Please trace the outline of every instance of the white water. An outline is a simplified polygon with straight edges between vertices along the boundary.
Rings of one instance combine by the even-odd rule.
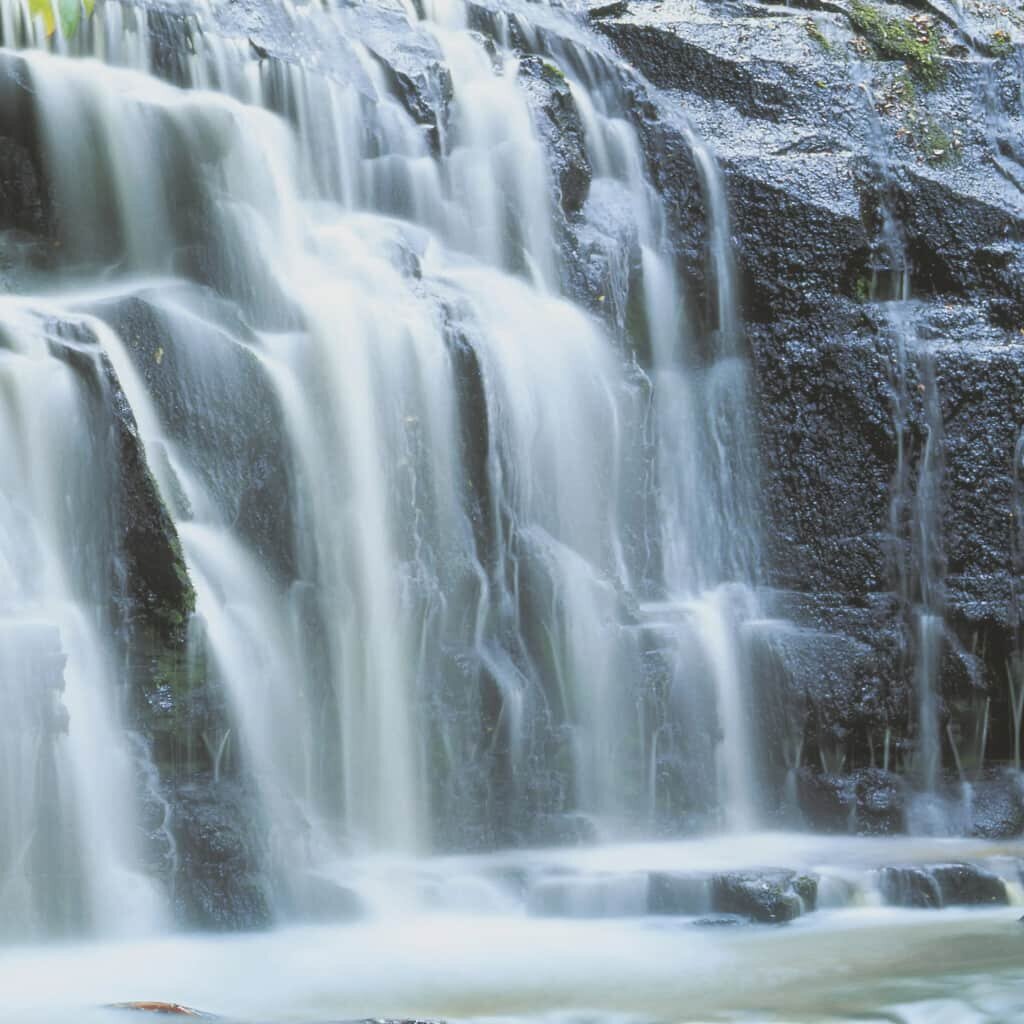
[[[101,1010],[103,1004],[134,998],[182,1002],[240,1021],[314,1021],[415,1015],[457,1020],[552,1021],[804,1021],[996,1022],[1015,1019],[1024,1008],[1020,906],[981,910],[903,911],[879,906],[873,871],[883,863],[991,856],[990,865],[1013,869],[1004,855],[1020,855],[1019,847],[954,841],[817,839],[782,834],[753,836],[740,850],[733,840],[504,855],[406,864],[433,902],[418,913],[383,914],[353,926],[293,927],[241,937],[170,937],[141,942],[8,950],[0,961],[1,1021],[115,1021],[124,1013]],[[786,928],[713,928],[696,926],[691,919],[636,916],[626,876],[653,870],[734,868],[780,857],[823,872],[825,909]],[[582,893],[579,918],[526,915],[508,895],[514,888],[514,870],[523,870],[537,893],[547,881],[595,880],[605,891],[600,922],[594,920],[595,899]],[[376,858],[364,866],[392,887],[395,872]],[[478,889],[488,879],[490,903]],[[60,977],[58,990],[46,982]]]
[[[607,261],[600,317],[567,296],[551,185],[505,18],[495,48],[468,28],[462,3],[428,3],[420,37],[442,51],[455,90],[436,147],[400,104],[358,33],[359,10],[284,9],[294,27],[344,51],[339,76],[258,60],[246,42],[195,31],[179,89],[156,79],[146,19],[134,8],[106,2],[68,49],[94,55],[23,54],[62,220],[60,272],[33,277],[33,294],[0,309],[0,423],[12,443],[0,463],[0,566],[5,584],[2,700],[35,729],[0,730],[0,903],[7,938],[154,930],[168,924],[167,900],[143,874],[138,805],[161,784],[140,740],[123,732],[126,680],[110,615],[109,453],[83,418],[84,379],[50,351],[44,317],[89,330],[87,363],[105,355],[136,419],[151,469],[175,521],[197,598],[193,642],[230,711],[223,733],[203,736],[215,774],[237,772],[257,793],[254,829],[267,844],[265,871],[278,920],[316,914],[319,880],[355,892],[369,917],[351,928],[292,928],[254,937],[9,951],[0,960],[1,1018],[51,1020],[109,1000],[159,997],[263,1020],[406,1013],[478,1018],[587,1012],[616,1019],[804,1010],[832,998],[837,1014],[893,1003],[945,940],[972,951],[958,963],[937,959],[924,996],[946,999],[955,972],[998,963],[991,999],[1013,1010],[1014,911],[944,912],[939,920],[879,908],[873,869],[891,860],[995,859],[1009,877],[1019,849],[842,845],[819,852],[796,838],[754,836],[763,802],[748,650],[759,613],[755,451],[723,182],[710,152],[690,138],[709,216],[709,309],[695,316],[672,257],[670,232],[612,64],[579,42],[579,28],[543,40],[576,98],[594,178],[579,230]],[[639,919],[647,872],[775,865],[824,870],[841,909],[777,935],[737,938]],[[695,820],[731,833],[716,841],[458,858],[437,852],[538,844],[579,827],[605,841],[649,837]],[[528,915],[569,877],[569,908],[612,907],[620,919],[600,929]],[[275,491],[252,498],[247,471],[261,458],[281,473]],[[152,315],[143,335],[109,325],[132,298]],[[3,5],[4,41],[23,41],[23,10]],[[862,997],[828,994],[848,973],[871,980]],[[51,681],[63,655],[67,733]],[[38,849],[67,857],[56,889]]]
[[[467,31],[462,3],[428,5],[425,27],[452,73],[453,98],[436,157],[358,42],[349,46],[359,88],[279,64],[266,69],[244,51],[197,34],[185,79],[230,92],[180,91],[145,74],[152,60],[137,11],[108,3],[76,44],[138,71],[32,52],[23,56],[43,117],[45,157],[68,225],[60,240],[79,281],[66,306],[91,311],[97,255],[117,284],[101,296],[108,305],[141,294],[162,334],[141,348],[94,324],[137,418],[159,484],[178,523],[210,665],[229,698],[231,728],[204,741],[218,762],[233,748],[256,785],[283,892],[328,855],[420,850],[526,837],[538,818],[581,812],[608,835],[655,827],[671,799],[658,764],[687,758],[685,735],[710,716],[721,733],[704,797],[730,827],[750,827],[757,815],[740,622],[751,615],[756,538],[745,436],[746,372],[739,353],[724,196],[710,155],[699,155],[709,199],[719,354],[700,358],[668,248],[667,229],[613,75],[582,47],[563,54],[586,134],[596,193],[620,205],[639,245],[636,271],[611,259],[610,293],[643,307],[646,337],[603,327],[557,294],[560,276],[547,164],[513,55]],[[204,405],[233,360],[264,381],[259,403],[274,397],[287,460],[289,522],[275,524],[277,543],[296,550],[294,575],[278,573],[237,524],[241,494],[231,466],[204,435]],[[184,266],[220,291],[228,307],[194,284],[167,279]],[[668,674],[667,686],[644,681],[652,643]],[[243,431],[254,429],[242,404],[221,413]],[[644,608],[673,606],[670,628]],[[172,381],[154,388],[152,357]],[[294,128],[263,109],[293,110]],[[289,15],[323,33],[312,13]]]
[[[0,822],[0,904],[3,908],[2,933],[6,939],[85,930],[108,935],[151,930],[164,922],[157,891],[142,877],[134,820],[136,764],[120,723],[120,702],[108,610],[112,580],[108,545],[118,512],[108,506],[112,475],[101,470],[118,456],[109,446],[109,426],[96,412],[89,386],[104,388],[96,351],[76,354],[94,373],[91,381],[54,353],[76,349],[75,342],[53,331],[46,318],[7,298],[0,305],[0,394],[0,426],[5,440],[0,468],[0,621],[3,717],[0,726]]]

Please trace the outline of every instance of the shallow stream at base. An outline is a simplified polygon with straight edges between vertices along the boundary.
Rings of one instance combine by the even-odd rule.
[[[669,1021],[792,1021],[1010,1022],[1024,1016],[1024,932],[1020,865],[1024,844],[951,839],[855,838],[773,833],[583,850],[536,850],[461,857],[343,865],[363,897],[389,889],[394,897],[355,922],[292,927],[239,936],[178,935],[116,943],[65,944],[7,949],[0,957],[1,1021],[90,1024],[134,1019],[103,1004],[138,999],[181,1003],[239,1022],[321,1022],[372,1017],[575,1024]],[[784,926],[701,924],[701,918],[637,913],[577,908],[583,916],[539,916],[528,896],[537,879],[571,879],[582,885],[666,870],[685,872],[740,870],[768,865],[813,872],[819,877],[820,908]],[[976,863],[1008,879],[1009,907],[914,910],[883,906],[872,880],[884,864]],[[501,900],[514,889],[526,898]]]

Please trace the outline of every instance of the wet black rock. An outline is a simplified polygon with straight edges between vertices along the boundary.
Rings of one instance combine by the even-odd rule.
[[[86,389],[93,441],[106,447],[103,464],[95,470],[109,476],[108,486],[114,497],[111,527],[111,616],[114,626],[126,633],[144,634],[160,646],[175,649],[183,646],[187,621],[193,610],[195,598],[176,529],[151,472],[146,451],[133,412],[110,361],[90,327],[78,321],[51,322],[51,353],[75,369]]]
[[[548,154],[550,171],[557,184],[561,207],[566,214],[577,213],[585,201],[590,184],[592,171],[586,150],[583,126],[565,74],[551,61],[530,55],[520,62],[519,74],[531,103],[537,128]]]
[[[1006,773],[975,782],[971,787],[969,834],[986,839],[1001,839],[1017,837],[1024,834],[1024,787],[1019,777]]]
[[[717,874],[712,879],[712,906],[716,912],[740,915],[758,923],[782,924],[792,920],[815,907],[817,895],[817,881],[814,877],[787,870],[764,871]]]
[[[948,20],[936,26],[938,73],[923,87],[914,63],[879,59],[843,4],[810,0],[797,8],[753,2],[726,6],[695,0],[636,1],[597,12],[596,26],[658,90],[648,94],[655,116],[637,115],[654,175],[678,232],[681,261],[688,271],[702,260],[704,211],[687,150],[689,125],[712,143],[724,171],[749,345],[759,387],[758,428],[772,612],[795,626],[767,657],[773,695],[760,710],[775,737],[796,736],[788,755],[775,740],[764,753],[765,782],[781,796],[794,749],[802,759],[798,790],[805,819],[828,830],[882,833],[902,828],[905,796],[897,783],[863,771],[883,763],[903,771],[913,750],[915,635],[912,608],[900,597],[899,564],[917,574],[909,505],[892,502],[898,456],[903,453],[911,503],[929,436],[926,395],[933,378],[942,420],[939,528],[944,564],[940,731],[965,747],[986,699],[990,700],[989,760],[1009,758],[1005,665],[1019,644],[1024,571],[1020,556],[1019,416],[1024,404],[1024,161],[1009,140],[1024,133],[1013,48],[971,50]],[[898,330],[882,301],[895,295],[892,248],[884,239],[887,216],[896,221],[915,299]],[[975,834],[1001,834],[1017,829],[1012,796],[985,794]],[[974,41],[989,39],[992,23],[977,11],[965,13]],[[698,275],[690,273],[698,313],[707,304]],[[921,13],[910,4],[886,8],[894,18]],[[946,768],[954,769],[953,749],[944,742]],[[905,420],[897,430],[897,397]]]
[[[1006,905],[1009,901],[1005,884],[997,875],[974,865],[964,863],[923,867],[886,867],[881,870],[879,881],[883,898],[887,904],[905,907],[935,909],[950,906]]]
[[[261,559],[284,579],[296,576],[291,510],[290,462],[277,394],[256,354],[257,340],[233,309],[208,292],[196,288],[189,296],[192,305],[205,306],[205,319],[189,319],[187,332],[174,330],[172,307],[161,307],[158,296],[141,295],[95,304],[90,311],[106,320],[122,340],[154,400],[164,430],[170,440],[186,449],[202,475],[202,481],[224,521],[234,523]],[[179,502],[178,514],[188,514],[183,490],[177,489],[165,499]],[[153,460],[167,457],[159,450],[149,453]]]
[[[927,869],[919,867],[885,867],[880,874],[880,887],[883,899],[887,904],[896,906],[926,909],[937,909],[943,905],[942,894],[937,881]]]
[[[963,905],[1006,905],[1009,901],[1005,884],[999,877],[992,873],[976,866],[965,864],[940,865],[931,870],[932,875],[938,883],[944,904],[948,906]]]
[[[859,769],[845,774],[841,772],[827,773],[804,768],[798,775],[798,788],[800,806],[808,823],[817,830],[866,835],[891,834],[903,829],[907,786],[905,781],[894,773],[876,769]]]
[[[48,183],[45,177],[39,132],[33,105],[31,84],[25,62],[9,52],[0,56],[0,231],[16,233],[17,238],[4,238],[0,251],[9,248],[12,242],[32,239],[39,244],[49,237],[52,229],[52,209]]]
[[[258,927],[270,921],[268,894],[261,864],[265,853],[253,839],[256,810],[251,795],[238,782],[208,778],[183,782],[170,797],[173,810],[172,826],[176,841],[174,896],[181,918],[192,926],[222,930]]]

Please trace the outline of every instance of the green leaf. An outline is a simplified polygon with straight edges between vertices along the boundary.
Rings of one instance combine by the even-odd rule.
[[[81,0],[57,0],[60,16],[61,27],[65,38],[71,38],[77,29],[81,19],[82,7]]]

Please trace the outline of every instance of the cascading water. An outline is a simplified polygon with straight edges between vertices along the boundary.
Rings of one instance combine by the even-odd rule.
[[[104,0],[67,40],[12,0],[0,3],[2,103],[20,112],[17,143],[38,164],[43,246],[7,246],[20,297],[0,302],[0,475],[0,933],[5,938],[114,935],[202,925],[289,924],[236,942],[163,936],[114,950],[115,970],[92,948],[57,954],[69,1006],[132,997],[183,999],[264,1020],[404,1013],[495,1016],[570,1005],[667,1020],[682,1004],[711,1015],[738,962],[730,951],[645,919],[646,914],[703,920],[751,899],[756,920],[918,896],[891,860],[921,856],[911,841],[755,835],[771,807],[753,670],[773,621],[764,617],[752,394],[724,178],[714,157],[678,111],[658,110],[682,140],[704,214],[696,280],[681,273],[672,211],[650,182],[644,84],[563,5],[512,0],[385,0],[336,7],[270,4],[256,16],[232,3],[175,11]],[[909,535],[916,568],[897,573],[918,621],[922,781],[932,786],[940,768],[934,637],[944,642],[934,491],[941,476],[939,401],[922,357],[929,436],[912,499],[907,459],[900,457],[893,534]],[[809,968],[786,976],[819,991],[847,961],[886,980],[898,953],[928,958],[940,939],[975,934],[953,909],[935,939],[913,920],[878,947],[873,929],[825,941],[794,928],[785,955]],[[1022,897],[1016,863],[1006,851],[967,841],[941,850],[941,859],[988,860],[992,873],[970,878],[997,904]],[[0,959],[0,985],[14,1012],[39,1004],[33,951]],[[897,436],[905,434],[910,329],[898,333]],[[579,142],[571,173],[560,173],[547,123]],[[766,978],[775,955],[755,936],[742,949]],[[940,863],[924,879],[942,900],[959,901]],[[555,917],[619,917],[598,934]],[[271,57],[260,40],[264,18],[283,52]],[[679,949],[708,970],[679,972]],[[784,784],[796,789],[801,737]],[[123,991],[125,963],[141,991]]]
[[[739,623],[752,615],[756,541],[745,419],[749,388],[739,341],[725,202],[713,158],[692,138],[710,214],[713,342],[705,352],[685,310],[661,204],[648,182],[624,87],[599,48],[566,39],[538,51],[560,60],[580,117],[592,179],[583,222],[597,237],[614,209],[636,257],[606,244],[608,317],[603,325],[560,294],[565,277],[545,153],[505,17],[495,45],[471,30],[462,2],[408,8],[410,26],[436,45],[451,79],[434,143],[391,94],[379,62],[354,31],[340,80],[272,62],[191,28],[191,54],[174,70],[155,65],[145,9],[106,3],[67,48],[104,57],[106,65],[23,50],[20,71],[31,84],[43,155],[60,210],[74,212],[58,226],[65,290],[46,302],[89,322],[137,419],[153,473],[175,522],[197,599],[193,646],[228,700],[228,721],[200,737],[217,777],[233,762],[254,784],[278,910],[309,908],[310,874],[354,853],[405,853],[551,838],[582,815],[609,837],[663,828],[691,746],[714,767],[691,794],[696,811],[715,807],[734,828],[754,823],[753,764]],[[275,484],[254,497],[245,463],[249,436],[268,435]],[[29,39],[22,9],[6,9],[8,40]],[[315,13],[300,8],[287,15],[321,32]],[[146,331],[132,330],[128,309],[144,310]],[[717,720],[722,739],[708,744],[705,722]],[[190,90],[163,83],[146,71],[163,72]]]
[[[107,498],[113,490],[111,428],[93,394],[107,386],[100,352],[64,332],[48,313],[7,299],[0,309],[0,386],[5,444],[0,479],[0,550],[4,594],[0,611],[3,723],[0,728],[3,781],[1,793],[0,894],[5,938],[81,932],[113,933],[152,929],[164,920],[157,889],[144,878],[136,832],[133,752],[121,731],[120,703],[110,620],[110,540],[118,528]]]

